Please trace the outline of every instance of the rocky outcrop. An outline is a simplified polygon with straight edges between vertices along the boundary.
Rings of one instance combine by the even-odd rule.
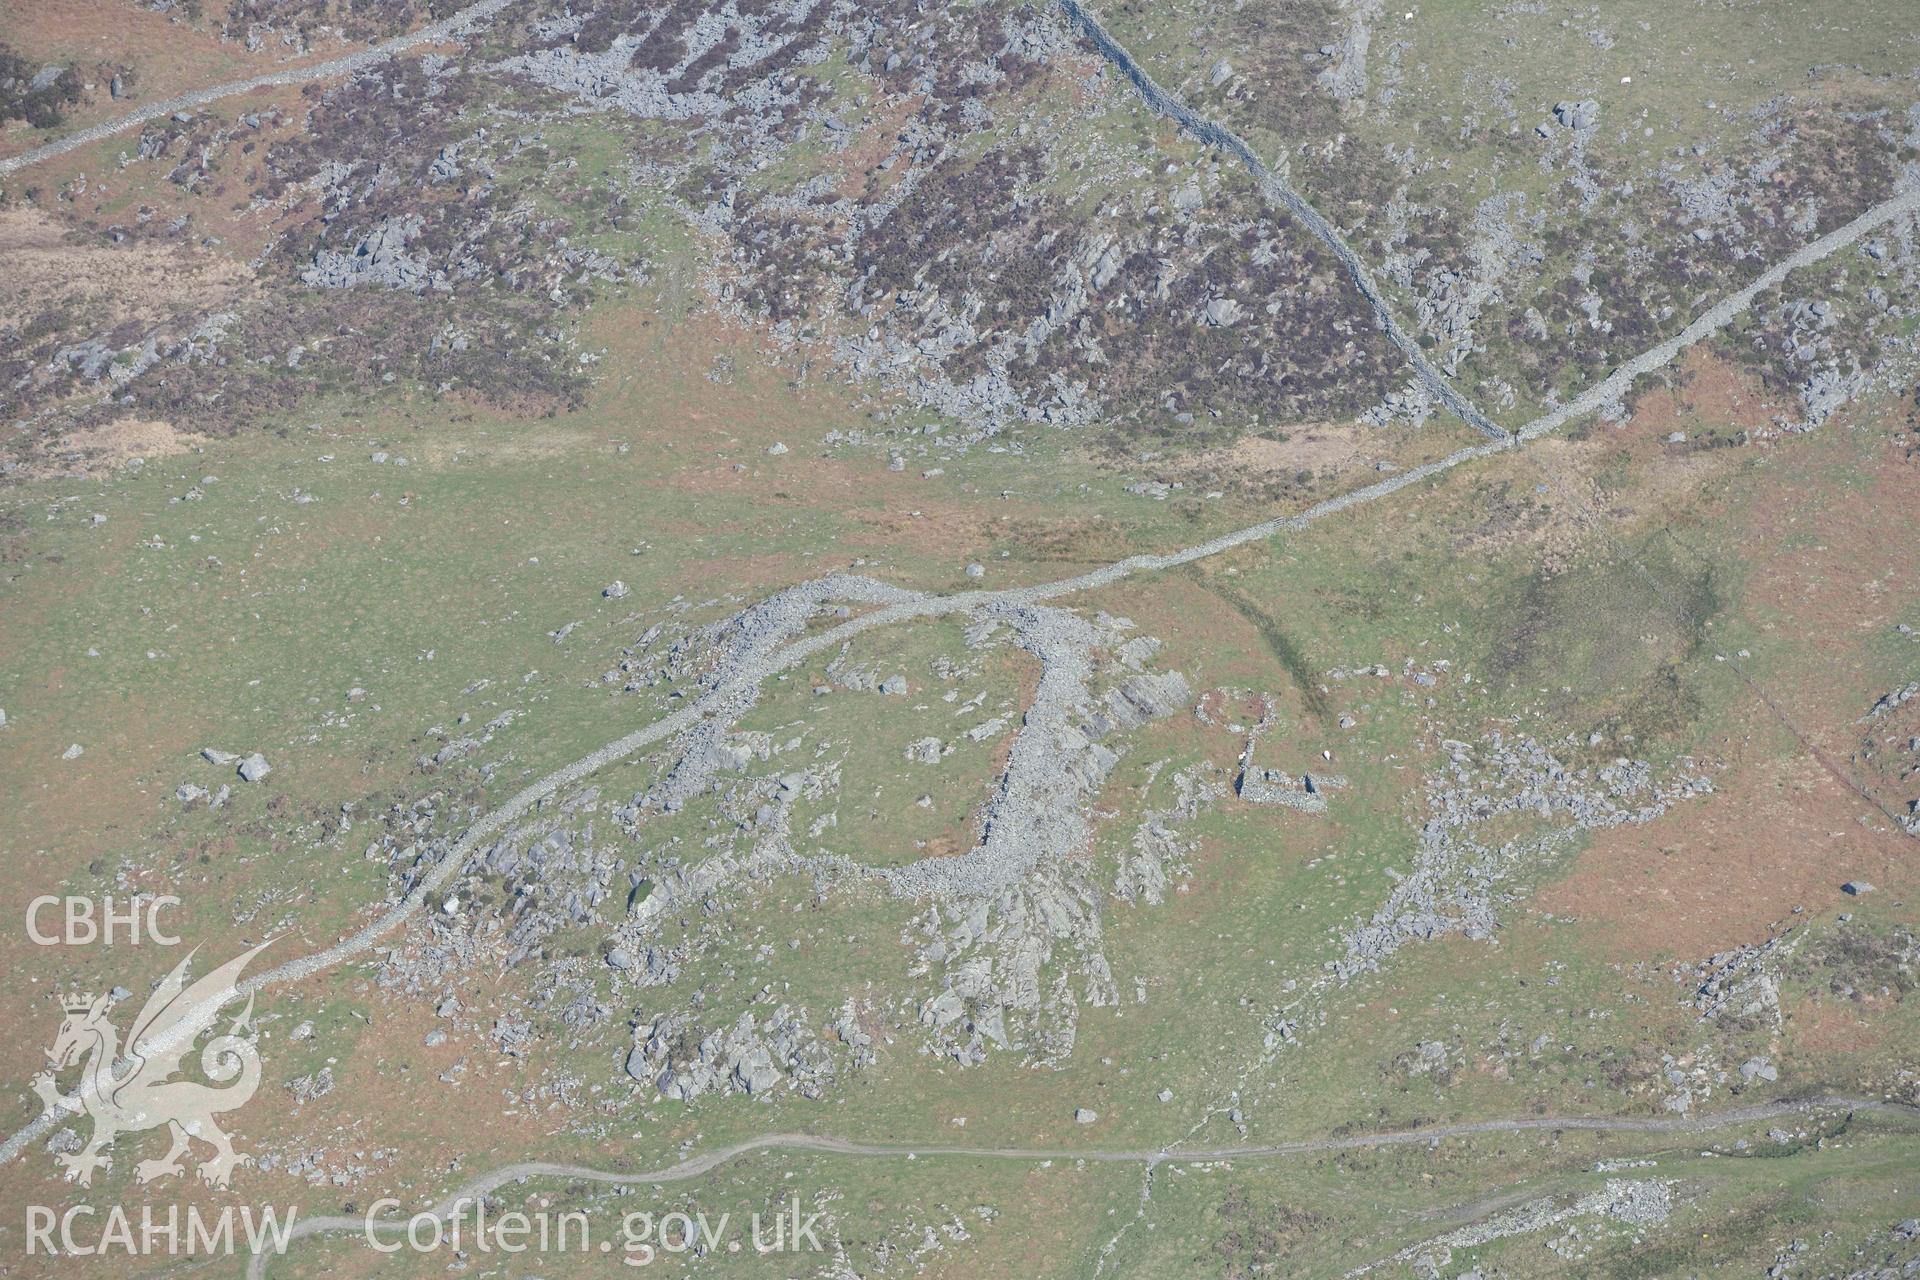
[[[687,1012],[662,1014],[636,1027],[633,1044],[624,1061],[624,1073],[636,1082],[657,1089],[665,1097],[685,1102],[714,1092],[731,1092],[761,1098],[785,1088],[806,1097],[818,1097],[839,1071],[832,1052],[812,1031],[805,1010],[780,1005],[761,1019],[753,1010],[745,1011],[726,1029],[700,1034]]]

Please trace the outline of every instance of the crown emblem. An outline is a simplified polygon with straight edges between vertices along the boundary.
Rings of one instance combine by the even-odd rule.
[[[79,992],[65,994],[60,997],[60,1003],[63,1011],[70,1013],[80,1013],[89,1012],[97,997],[92,993]]]

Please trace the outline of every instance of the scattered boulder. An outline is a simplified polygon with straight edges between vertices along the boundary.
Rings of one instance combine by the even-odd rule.
[[[1600,106],[1597,101],[1587,99],[1575,102],[1569,101],[1557,102],[1553,109],[1554,116],[1561,126],[1582,135],[1596,127]]]
[[[261,782],[273,769],[262,753],[254,752],[239,762],[238,774],[245,781],[251,783]]]
[[[632,1079],[643,1084],[652,1084],[652,1078],[646,1045],[635,1045],[627,1054],[623,1068],[624,1072]]]
[[[782,442],[777,441],[768,447],[765,452],[769,456],[782,456],[789,453],[789,448]]]
[[[62,754],[62,759],[70,761],[78,758],[84,754],[84,749],[79,743],[73,743]]]
[[[335,1080],[332,1068],[328,1066],[315,1073],[294,1079],[285,1086],[297,1102],[306,1103],[326,1096],[332,1092],[335,1086]]]
[[[240,758],[237,754],[210,747],[202,749],[201,756],[208,762],[217,766],[225,766],[235,764]]]
[[[740,1060],[734,1068],[734,1081],[738,1087],[751,1096],[758,1096],[766,1093],[781,1082],[783,1075],[774,1064],[770,1053],[764,1045],[755,1045]]]
[[[615,580],[602,590],[603,598],[612,599],[620,599],[626,597],[631,591],[622,580]]]
[[[1097,1111],[1082,1106],[1074,1111],[1074,1119],[1077,1124],[1088,1125],[1095,1123],[1099,1119]]]
[[[979,742],[998,736],[1004,731],[1008,720],[1004,717],[994,717],[970,729],[965,733],[969,740]]]
[[[1843,892],[1851,896],[1861,896],[1874,891],[1875,887],[1871,883],[1860,880],[1850,880],[1841,886]]]
[[[1207,325],[1215,327],[1230,327],[1242,316],[1242,309],[1239,303],[1231,298],[1210,298],[1204,307],[1204,318]]]

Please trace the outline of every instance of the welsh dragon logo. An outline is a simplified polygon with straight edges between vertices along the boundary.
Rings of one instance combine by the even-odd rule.
[[[112,1166],[108,1149],[119,1135],[167,1126],[172,1144],[164,1158],[139,1161],[134,1170],[140,1184],[181,1173],[195,1138],[211,1146],[215,1154],[198,1165],[198,1176],[213,1187],[228,1187],[233,1169],[251,1158],[238,1152],[213,1117],[244,1105],[254,1095],[260,1080],[260,1060],[250,1030],[252,999],[227,1029],[207,1042],[199,1054],[202,1073],[221,1088],[190,1080],[173,1080],[194,1042],[211,1029],[221,1008],[237,997],[236,981],[250,960],[269,943],[263,943],[187,986],[185,974],[194,954],[190,952],[154,990],[134,1020],[124,1045],[108,1015],[114,1002],[111,994],[66,996],[60,999],[65,1016],[48,1056],[52,1068],[33,1077],[32,1085],[50,1113],[84,1115],[94,1121],[91,1139],[78,1151],[57,1154],[67,1179],[88,1187],[97,1168]],[[60,1093],[53,1074],[84,1059],[79,1087],[71,1096]]]

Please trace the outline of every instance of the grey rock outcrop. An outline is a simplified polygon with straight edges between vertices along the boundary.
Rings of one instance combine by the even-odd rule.
[[[425,257],[408,252],[408,244],[419,235],[422,220],[416,215],[385,218],[360,234],[347,250],[322,249],[316,253],[312,264],[301,272],[302,282],[319,288],[344,289],[370,285],[414,292],[449,289],[446,273],[434,268]]]
[[[804,1011],[781,1005],[768,1015],[763,1025],[750,1009],[723,1031],[710,1032],[693,1041],[694,1029],[687,1014],[679,1012],[662,1015],[636,1028],[634,1043],[624,1060],[624,1071],[631,1079],[658,1089],[666,1097],[687,1102],[708,1093],[731,1092],[762,1098],[784,1085],[805,1096],[817,1097],[838,1071],[832,1052],[811,1030]]]

